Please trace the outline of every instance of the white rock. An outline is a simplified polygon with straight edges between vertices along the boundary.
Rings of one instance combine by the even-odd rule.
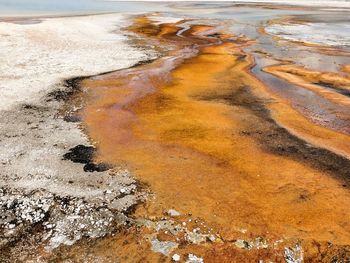
[[[172,217],[180,216],[180,213],[177,211],[173,209],[169,209],[167,212],[168,215]]]
[[[216,239],[217,238],[213,235],[209,235],[208,239],[212,242],[214,242]]]
[[[172,252],[171,251],[178,247],[178,245],[176,242],[168,241],[160,241],[157,239],[153,239],[152,241],[151,239],[152,250],[155,252],[157,252],[167,256],[168,255]]]
[[[193,254],[189,254],[188,257],[188,261],[187,259],[186,263],[204,263],[204,262],[203,258],[197,257],[197,256]]]
[[[176,254],[175,254],[172,256],[172,260],[176,262],[179,261],[180,261],[180,255]]]

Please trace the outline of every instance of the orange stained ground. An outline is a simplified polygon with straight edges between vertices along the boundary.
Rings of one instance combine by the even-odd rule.
[[[302,162],[266,151],[254,138],[244,135],[241,131],[250,131],[260,127],[264,129],[267,125],[248,109],[238,104],[231,104],[220,98],[230,96],[245,86],[251,87],[253,95],[272,99],[263,86],[248,70],[253,63],[249,55],[243,53],[237,44],[227,41],[200,48],[198,55],[190,51],[190,58],[184,59],[183,44],[169,56],[149,64],[83,81],[83,85],[89,88],[85,107],[83,113],[85,126],[90,137],[99,148],[98,159],[107,162],[128,167],[139,180],[147,184],[156,197],[136,211],[136,216],[160,216],[171,207],[183,214],[188,213],[201,218],[225,240],[263,236],[271,240],[294,238],[309,240],[329,241],[335,244],[350,244],[350,193],[339,180]],[[349,137],[314,125],[290,108],[286,102],[275,100],[269,107],[273,112],[272,116],[281,124],[316,144],[326,141],[329,147],[348,154]],[[147,34],[159,35],[153,25]],[[197,31],[193,26],[191,33],[192,37]],[[171,35],[171,41],[176,41],[178,37]],[[172,24],[168,32],[175,32]],[[339,144],[341,136],[345,139]]]

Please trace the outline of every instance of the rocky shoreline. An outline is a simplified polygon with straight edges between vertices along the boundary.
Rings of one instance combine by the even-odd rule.
[[[70,245],[83,237],[101,237],[112,232],[122,224],[127,224],[129,211],[139,202],[145,198],[145,194],[138,184],[126,169],[105,167],[101,170],[101,165],[91,163],[92,154],[90,151],[88,163],[84,164],[85,160],[76,161],[72,154],[72,150],[81,147],[88,149],[94,149],[82,135],[76,122],[68,122],[57,116],[61,103],[44,100],[45,104],[27,105],[20,106],[17,111],[1,111],[1,127],[7,127],[2,132],[1,142],[7,151],[2,151],[1,160],[0,234],[1,244],[0,262],[13,262],[22,258],[13,251],[17,251],[26,258],[37,255],[38,249],[51,250],[62,244]],[[78,155],[84,159],[84,154],[78,151]],[[84,168],[89,165],[88,169]]]

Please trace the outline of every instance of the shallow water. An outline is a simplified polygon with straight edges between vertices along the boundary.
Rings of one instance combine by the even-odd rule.
[[[166,3],[158,3],[156,4],[144,2],[107,1],[87,0],[76,0],[74,1],[66,0],[0,0],[0,16],[20,16],[37,15],[78,14],[94,13],[103,12],[101,13],[110,12],[143,12],[164,11],[168,10]]]
[[[306,39],[319,39],[323,43],[327,43],[324,35],[328,35],[332,37],[332,46],[335,42],[340,50],[348,51],[347,42],[342,40],[350,38],[350,30],[345,30],[349,23],[348,12],[341,11],[305,10],[275,9],[263,9],[255,7],[239,6],[221,6],[216,4],[213,9],[213,5],[200,5],[200,12],[193,12],[192,16],[202,18],[209,17],[216,20],[225,21],[224,29],[237,35],[244,35],[257,42],[246,49],[249,52],[256,50],[265,52],[277,60],[270,59],[268,60],[257,54],[252,53],[257,63],[252,71],[258,78],[267,84],[268,89],[291,103],[293,107],[314,122],[320,125],[349,134],[349,111],[348,107],[338,105],[323,98],[314,92],[289,83],[276,77],[262,71],[263,67],[268,65],[282,63],[278,60],[289,60],[292,63],[314,70],[332,72],[339,72],[341,67],[350,63],[350,55],[339,55],[334,52],[327,53],[318,51],[312,47],[274,40],[271,36],[260,32],[258,29],[263,28],[271,21],[287,17],[293,17],[297,19],[307,19],[310,21],[311,29],[306,32],[302,30],[296,31],[295,35],[290,35],[289,38],[298,38],[303,34]],[[314,24],[317,30],[311,28]],[[185,10],[184,14],[189,14]],[[341,26],[346,24],[346,28]],[[319,34],[321,30],[324,34]]]
[[[251,71],[255,74],[254,75],[264,82],[270,90],[277,94],[282,98],[290,102],[292,106],[312,121],[322,126],[349,134],[350,134],[349,117],[350,119],[349,111],[349,107],[337,104],[330,101],[311,91],[289,83],[286,81],[271,75],[262,71],[263,67],[273,64],[277,64],[279,62],[264,58],[256,54],[255,59],[256,64]]]

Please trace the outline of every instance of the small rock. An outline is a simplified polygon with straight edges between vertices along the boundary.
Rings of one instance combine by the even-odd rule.
[[[172,217],[180,216],[180,213],[177,211],[173,209],[169,209],[167,212],[168,215]]]
[[[197,257],[197,256],[193,254],[189,254],[188,257],[188,261],[187,259],[186,263],[204,263],[203,258]]]
[[[235,244],[236,247],[243,249],[251,249],[252,246],[251,245],[248,241],[242,240],[236,240],[234,244]]]
[[[303,261],[303,250],[300,244],[298,243],[297,243],[294,248],[288,247],[285,248],[285,251],[284,256],[287,263],[302,263]]]
[[[180,261],[180,255],[176,254],[175,253],[172,257],[172,260],[176,262]]]
[[[211,242],[214,242],[216,239],[217,238],[213,235],[209,235],[208,238]]]
[[[155,239],[151,240],[152,249],[155,253],[156,252],[160,253],[164,255],[169,255],[169,253],[173,250],[178,247],[178,244],[176,242],[168,241],[159,241],[158,239]]]

